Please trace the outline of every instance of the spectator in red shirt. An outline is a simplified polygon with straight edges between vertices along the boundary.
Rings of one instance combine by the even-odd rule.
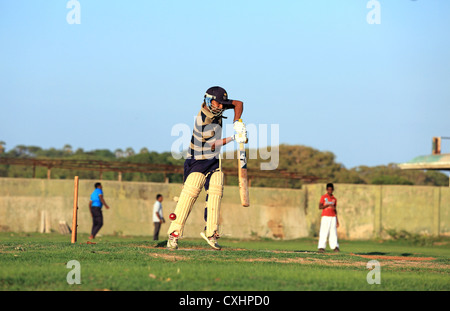
[[[319,209],[322,209],[320,231],[318,247],[320,253],[325,252],[327,238],[331,249],[336,252],[340,252],[339,247],[337,235],[337,229],[339,226],[336,207],[337,207],[337,200],[333,193],[334,189],[334,185],[332,183],[328,183],[326,187],[327,187],[327,193],[320,198]]]

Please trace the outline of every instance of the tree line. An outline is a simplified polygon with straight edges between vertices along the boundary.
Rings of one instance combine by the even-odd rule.
[[[324,182],[359,184],[371,184],[448,186],[449,180],[448,176],[438,171],[406,170],[399,169],[396,164],[392,163],[385,165],[371,167],[367,166],[359,166],[348,169],[342,164],[337,162],[334,153],[327,151],[320,151],[307,146],[297,145],[283,145],[271,148],[278,148],[279,162],[278,169],[306,176],[317,176]],[[68,159],[114,161],[121,161],[133,163],[183,165],[184,159],[175,159],[170,152],[160,152],[150,151],[145,147],[136,152],[130,147],[123,149],[118,148],[113,151],[106,149],[98,149],[86,151],[81,148],[74,150],[71,145],[67,144],[60,149],[52,148],[45,149],[37,146],[31,146],[19,145],[7,150],[4,142],[0,140],[0,157],[30,158],[43,159]],[[182,176],[178,174],[170,174],[166,176],[160,174],[139,173],[123,173],[122,180],[127,181],[139,181],[162,182],[167,178],[173,183],[182,183]],[[258,177],[251,181],[251,186],[268,187],[279,187],[300,188],[304,182],[300,180],[290,180]],[[99,173],[94,171],[52,169],[52,178],[58,179],[73,178],[74,175],[84,179],[99,179]],[[0,165],[0,177],[16,177],[29,178],[33,176],[32,168],[12,165]],[[257,159],[248,160],[248,170],[259,170],[261,163],[267,161],[258,156]],[[103,172],[102,179],[107,180],[117,180],[117,172]],[[47,178],[46,168],[37,168],[34,173],[36,178]],[[223,167],[237,168],[237,160],[222,160]],[[227,178],[227,185],[238,185],[237,177],[231,176]]]

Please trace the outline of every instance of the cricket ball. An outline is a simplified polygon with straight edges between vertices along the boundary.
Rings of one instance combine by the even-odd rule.
[[[172,221],[176,219],[176,214],[175,213],[171,213],[169,216],[170,220],[172,220]]]

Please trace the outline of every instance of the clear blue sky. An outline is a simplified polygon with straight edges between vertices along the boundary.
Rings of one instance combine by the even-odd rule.
[[[176,137],[171,137],[171,128],[178,123],[192,124],[206,89],[214,84],[227,88],[230,98],[244,100],[244,122],[255,124],[280,124],[280,143],[299,144],[334,153],[338,161],[348,167],[406,162],[416,156],[431,153],[431,137],[450,136],[450,0],[381,0],[381,25],[369,25],[366,20],[368,0],[216,1],[121,1],[81,0],[81,25],[68,25],[66,0],[1,0],[0,5],[0,138],[9,150],[19,144],[61,148],[65,143],[87,150],[106,148],[112,150],[131,147],[138,151],[143,147],[160,152],[169,151]],[[443,152],[450,152],[450,141],[444,141]]]

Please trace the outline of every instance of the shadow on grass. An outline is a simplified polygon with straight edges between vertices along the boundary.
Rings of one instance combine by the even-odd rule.
[[[164,241],[154,241],[157,243],[153,245],[155,246],[153,247],[161,248],[165,248],[167,245],[167,240],[162,240]]]
[[[355,253],[355,255],[377,255],[382,256],[387,255],[390,253],[382,252],[369,252],[365,253]],[[404,253],[400,254],[400,256],[407,257],[413,255],[412,253]]]
[[[381,252],[368,252],[366,253],[355,253],[355,255],[381,255],[379,256],[383,255],[387,255],[389,253]]]

